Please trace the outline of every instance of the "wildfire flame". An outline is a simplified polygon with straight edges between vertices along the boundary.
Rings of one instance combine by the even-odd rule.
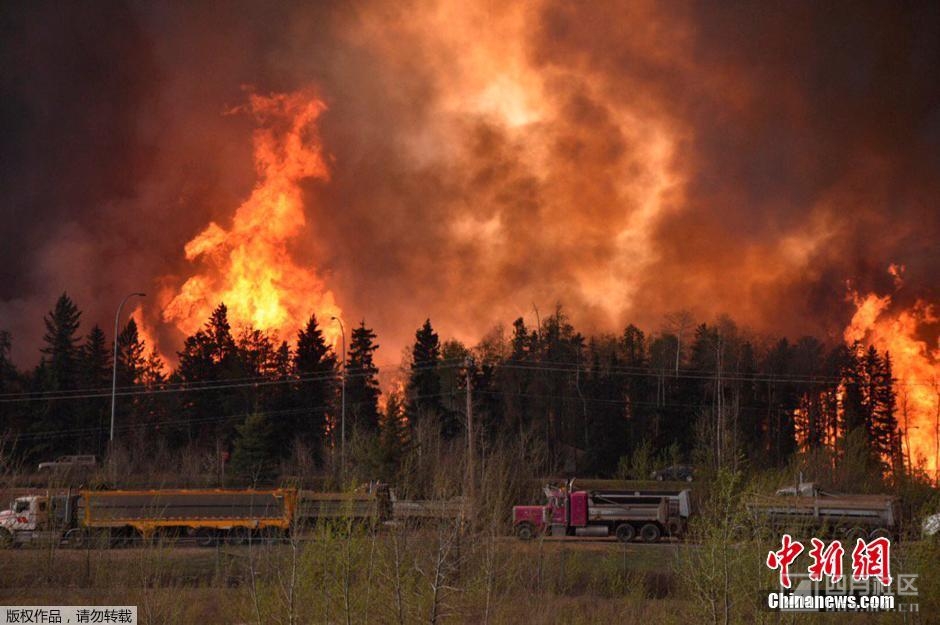
[[[159,358],[163,365],[162,373],[168,373],[167,364],[167,360],[163,353],[159,350],[155,333],[147,321],[142,305],[137,305],[130,316],[134,319],[137,326],[138,337],[144,348],[144,356],[148,357],[153,353]]]
[[[163,318],[189,336],[198,330],[219,303],[226,303],[229,321],[234,328],[250,327],[266,331],[275,331],[282,338],[291,339],[313,312],[320,321],[327,339],[335,342],[339,330],[323,322],[341,314],[333,295],[313,269],[299,266],[292,256],[289,246],[303,231],[306,225],[301,181],[312,178],[326,180],[329,176],[314,124],[326,105],[305,91],[287,94],[250,94],[248,104],[232,112],[250,112],[259,124],[253,135],[253,153],[259,180],[250,196],[239,206],[228,229],[212,222],[185,246],[185,257],[200,269],[185,281],[163,310]]]
[[[856,311],[844,334],[845,341],[850,344],[856,341],[890,353],[896,382],[898,423],[904,431],[904,445],[914,465],[926,470],[929,475],[936,476],[938,455],[938,430],[940,426],[940,347],[932,347],[918,337],[918,329],[925,324],[937,323],[938,319],[934,306],[919,299],[911,308],[895,312],[891,310],[892,297],[870,293],[863,296],[853,291],[850,296],[856,307]],[[892,265],[889,271],[899,286],[903,269]]]

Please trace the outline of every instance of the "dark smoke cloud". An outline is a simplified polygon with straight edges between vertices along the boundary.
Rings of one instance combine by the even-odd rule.
[[[378,330],[386,361],[394,360],[426,315],[444,332],[473,342],[495,323],[549,312],[560,301],[584,330],[614,331],[633,320],[655,330],[665,312],[687,307],[705,319],[723,311],[763,332],[840,334],[849,314],[845,282],[859,289],[891,290],[890,262],[906,265],[903,297],[937,299],[940,177],[940,12],[936,4],[582,3],[544,2],[517,4],[337,2],[299,3],[5,5],[0,20],[0,122],[2,126],[3,262],[9,276],[0,286],[0,326],[13,330],[20,361],[31,362],[41,333],[40,317],[63,289],[75,295],[90,321],[109,325],[115,303],[129,290],[148,289],[154,322],[158,287],[176,287],[189,272],[181,247],[212,219],[224,225],[254,183],[250,118],[222,113],[244,100],[244,84],[266,92],[313,87],[329,105],[319,129],[331,161],[331,181],[307,184],[309,226],[296,254],[317,267],[350,320],[364,318]],[[164,327],[164,352],[175,350],[180,337]]]

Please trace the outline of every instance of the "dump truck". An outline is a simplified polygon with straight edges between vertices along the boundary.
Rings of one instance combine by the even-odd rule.
[[[682,537],[691,513],[691,491],[617,491],[611,490],[597,491],[573,490],[573,480],[562,486],[549,485],[544,488],[547,504],[540,506],[513,506],[513,522],[515,533],[520,539],[529,540],[541,534],[559,537],[603,537],[614,536],[624,543],[638,538],[645,542],[656,542],[665,537]]]
[[[841,494],[823,491],[811,482],[802,482],[795,486],[779,489],[773,496],[754,496],[748,503],[748,508],[756,522],[764,527],[768,525],[775,531],[803,535],[827,536],[845,540],[850,544],[854,544],[858,538],[867,539],[882,537],[897,537],[899,514],[897,498],[886,495]]]
[[[390,521],[397,523],[417,524],[450,521],[463,521],[468,512],[468,501],[463,497],[456,497],[448,499],[432,500],[400,500],[393,491],[390,496],[392,513]]]
[[[387,484],[370,485],[367,489],[349,493],[336,493],[305,490],[299,491],[298,500],[297,519],[303,528],[323,522],[339,520],[356,522],[374,526],[392,517],[391,504]]]
[[[64,494],[29,495],[16,498],[8,510],[0,512],[0,547],[41,542],[53,542],[79,547],[92,543],[98,546],[116,546],[138,540],[150,540],[163,537],[174,539],[189,538],[201,545],[212,545],[222,541],[237,545],[251,538],[274,538],[286,535],[295,517],[297,502],[297,491],[289,489],[258,490],[254,489],[170,489],[164,490],[69,491]]]
[[[52,542],[74,547],[93,546],[124,546],[135,542],[161,539],[182,540],[205,546],[221,543],[240,544],[254,538],[272,540],[291,534],[301,534],[315,525],[326,522],[351,522],[375,528],[386,522],[417,522],[459,518],[463,513],[463,501],[400,501],[392,495],[387,484],[372,482],[353,492],[333,493],[291,488],[269,489],[199,489],[47,491],[43,494],[29,494],[16,497],[8,510],[0,511],[0,547]]]

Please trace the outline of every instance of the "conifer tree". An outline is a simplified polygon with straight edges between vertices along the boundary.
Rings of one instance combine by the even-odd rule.
[[[237,426],[237,436],[232,457],[232,467],[237,475],[251,483],[268,483],[275,477],[277,470],[278,448],[277,437],[270,419],[262,413],[253,413],[246,417],[244,424]]]
[[[509,352],[507,360],[501,363],[493,383],[494,401],[502,417],[495,425],[496,429],[506,433],[521,434],[530,426],[532,419],[528,389],[533,373],[528,365],[537,342],[535,333],[530,334],[521,316],[513,322],[512,334],[509,340]]]
[[[111,364],[111,351],[108,346],[106,336],[99,326],[95,325],[88,334],[80,350],[79,362],[81,386],[91,392],[109,387],[111,382],[112,369]],[[84,449],[100,455],[104,453],[109,431],[109,400],[105,397],[92,397],[83,400],[82,411],[82,429],[97,428],[96,432],[89,436],[83,436]]]
[[[229,389],[215,389],[210,387],[222,385],[216,383],[243,378],[241,362],[227,317],[227,309],[223,302],[214,310],[204,327],[185,339],[183,350],[178,352],[179,362],[176,374],[180,381],[191,387],[206,387],[208,382],[209,389],[190,393],[183,399],[181,408],[191,422],[186,432],[189,439],[198,439],[207,444],[215,437],[226,443],[234,434],[234,425],[238,416],[256,408],[250,402],[246,403],[244,396],[234,393]]]
[[[297,394],[300,410],[284,423],[289,427],[286,431],[279,433],[280,440],[287,443],[298,437],[315,455],[315,459],[318,463],[321,459],[327,415],[332,412],[335,401],[336,389],[337,360],[333,351],[327,344],[315,315],[311,315],[305,327],[298,333],[296,349],[293,356],[293,368],[297,381]]]
[[[878,357],[875,362],[877,366],[872,372],[875,379],[871,387],[871,443],[874,452],[885,474],[903,470],[901,440],[896,412],[896,398],[894,390],[893,367],[890,354],[885,353],[884,357]]]
[[[120,388],[140,384],[146,361],[144,356],[145,346],[140,339],[136,321],[131,317],[117,338],[117,383]]]
[[[46,331],[43,338],[44,345],[40,351],[48,357],[48,370],[52,386],[51,390],[71,390],[77,387],[78,360],[79,356],[77,331],[79,327],[81,313],[65,292],[58,299],[54,308],[44,319]]]
[[[417,424],[420,420],[441,418],[443,411],[441,397],[441,382],[438,369],[440,357],[440,344],[438,335],[434,331],[428,318],[415,334],[415,342],[412,349],[411,370],[406,390],[406,413],[411,424]],[[447,437],[456,433],[445,427],[443,432]]]
[[[409,442],[408,429],[404,422],[404,412],[400,393],[394,392],[389,394],[381,424],[379,443],[379,456],[380,478],[391,481],[395,476],[395,471],[400,463]]]
[[[378,399],[380,392],[377,376],[378,370],[374,363],[374,354],[379,346],[375,342],[376,336],[372,329],[368,328],[363,320],[358,327],[353,329],[347,358],[346,377],[347,433],[351,422],[354,427],[367,432],[377,432],[379,421]]]
[[[36,378],[42,391],[67,391],[76,389],[80,387],[79,368],[80,351],[78,331],[81,313],[67,294],[63,293],[58,299],[54,308],[44,317],[45,329],[41,351],[44,356],[37,371]],[[31,420],[32,427],[39,432],[53,432],[68,433],[80,429],[82,411],[76,402],[68,399],[50,399],[35,411],[36,418]],[[53,455],[76,451],[76,439],[68,435],[45,440],[35,448],[42,453]]]

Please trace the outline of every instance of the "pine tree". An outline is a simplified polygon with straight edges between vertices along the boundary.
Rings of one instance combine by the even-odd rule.
[[[134,394],[116,397],[115,415],[116,426],[132,433],[139,433],[142,425],[141,407],[142,374],[146,362],[144,356],[145,347],[140,339],[136,322],[132,317],[117,337],[117,386],[125,391],[133,391]],[[121,436],[123,440],[129,436]]]
[[[66,293],[62,293],[54,308],[44,319],[46,331],[43,338],[44,346],[40,349],[44,357],[37,372],[42,391],[68,391],[80,388],[79,369],[80,353],[78,331],[81,313]],[[74,400],[62,399],[51,399],[44,403],[31,423],[38,432],[60,432],[65,433],[81,429],[82,411]],[[54,455],[76,451],[77,446],[75,436],[62,436],[44,441],[35,447],[38,452]]]
[[[824,375],[823,345],[813,337],[804,336],[792,347],[792,375],[799,377],[802,381],[793,385],[798,399],[798,410],[796,415],[795,432],[806,450],[820,450],[824,448],[831,434],[833,424],[825,405],[826,390],[813,380]]]
[[[331,348],[327,345],[315,315],[311,315],[305,327],[298,333],[297,344],[293,359],[293,370],[298,380],[297,391],[301,410],[287,422],[289,429],[281,434],[282,442],[289,444],[296,436],[315,454],[315,461],[320,462],[328,414],[333,410],[337,386],[337,359]]]
[[[346,366],[346,399],[347,417],[355,428],[368,432],[375,432],[378,428],[379,418],[378,399],[380,392],[377,376],[378,370],[374,363],[374,354],[380,345],[373,343],[377,335],[361,321],[360,326],[352,330]]]
[[[527,329],[523,319],[520,317],[513,322],[513,334],[511,340],[511,349],[510,360],[518,362],[523,362],[529,359],[530,354],[537,348],[537,333],[530,334]]]
[[[528,391],[532,398],[532,411],[536,419],[535,423],[540,425],[551,460],[571,471],[575,469],[574,460],[584,440],[585,408],[578,370],[583,369],[584,337],[575,330],[559,305],[554,313],[544,321],[537,337],[537,367]]]
[[[395,472],[403,456],[409,441],[408,429],[404,422],[404,413],[401,398],[399,392],[393,392],[389,394],[381,426],[379,442],[379,455],[380,479],[391,481],[395,476]]]
[[[843,437],[853,431],[867,429],[867,421],[862,364],[858,355],[861,350],[861,344],[857,343],[848,348],[842,347],[839,352],[841,359],[840,375],[843,388],[842,399],[842,419],[841,430]]]
[[[77,332],[79,327],[81,313],[65,292],[57,301],[54,309],[44,318],[46,330],[43,339],[45,345],[40,351],[48,357],[48,366],[53,388],[49,390],[72,390],[78,386],[78,363],[79,351],[77,346],[78,340]]]
[[[166,388],[168,380],[165,363],[155,349],[151,349],[150,354],[144,362],[139,379],[141,384],[149,392],[138,397],[138,416],[141,422],[148,429],[144,431],[156,435],[163,434],[161,422],[165,418],[178,413],[175,408],[176,398],[166,393],[154,393]]]
[[[530,334],[521,316],[513,322],[512,335],[509,340],[509,357],[499,366],[492,385],[493,403],[501,417],[494,427],[500,434],[507,433],[522,435],[529,427],[532,422],[528,389],[533,373],[528,365],[537,340],[535,333]]]
[[[444,410],[441,399],[441,381],[438,367],[441,355],[441,347],[438,335],[434,331],[428,318],[423,325],[416,331],[412,354],[411,370],[406,389],[406,412],[409,422],[414,425],[423,420],[441,419],[442,432],[447,438],[456,435],[456,423],[443,423]]]
[[[80,366],[82,387],[90,389],[97,389],[105,387],[110,380],[112,371],[111,354],[105,334],[99,326],[95,325],[88,334],[85,342],[80,349]]]
[[[241,360],[227,317],[227,309],[223,302],[214,310],[205,326],[193,335],[185,339],[183,350],[178,352],[179,360],[176,376],[187,386],[204,387],[208,384],[244,378]],[[251,388],[244,394],[233,393],[231,389],[210,389],[187,394],[181,408],[190,422],[186,432],[188,440],[198,439],[208,446],[213,438],[226,442],[234,436],[235,418],[256,408],[251,398]]]
[[[607,359],[612,369],[622,365],[628,373],[621,375],[608,374],[609,379],[604,386],[613,388],[604,390],[605,394],[613,392],[616,400],[617,394],[624,395],[627,403],[625,414],[630,433],[630,441],[624,440],[620,442],[621,452],[625,451],[628,443],[633,447],[640,445],[643,440],[656,441],[659,423],[654,408],[656,403],[651,395],[651,378],[647,374],[649,362],[647,353],[645,334],[637,327],[630,323],[625,330],[619,345],[622,358],[612,349],[608,349]],[[618,458],[614,458],[613,463],[615,467]]]
[[[276,476],[278,452],[279,448],[273,425],[268,417],[262,413],[252,413],[246,418],[244,424],[237,426],[237,435],[231,465],[237,475],[249,481],[253,484],[270,482]]]
[[[141,375],[141,379],[144,385],[149,389],[161,388],[167,381],[166,366],[163,360],[157,352],[156,349],[152,349],[144,364]]]
[[[264,377],[275,377],[276,371],[276,349],[274,341],[266,332],[249,327],[244,329],[239,335],[236,345],[236,350],[241,371],[247,377],[257,378]]]
[[[903,470],[903,463],[900,433],[896,413],[896,398],[894,390],[893,367],[890,354],[886,353],[883,358],[878,357],[871,372],[874,379],[871,385],[871,445],[884,474],[896,473]]]
[[[576,387],[582,400],[585,422],[584,456],[581,463],[586,470],[596,474],[609,476],[613,474],[620,458],[628,453],[632,441],[634,447],[647,437],[653,438],[655,433],[644,429],[637,422],[634,402],[638,399],[630,394],[629,383],[640,376],[630,376],[626,379],[618,370],[622,365],[618,351],[617,341],[610,338],[599,341],[592,339],[588,346],[587,360],[591,364],[578,374]],[[634,352],[633,356],[638,357],[640,353]]]
[[[144,357],[145,345],[140,339],[136,321],[131,317],[117,338],[117,384],[121,387],[127,387],[140,384],[146,361]]]
[[[105,334],[99,326],[95,325],[88,334],[80,350],[79,363],[81,386],[91,392],[110,387],[112,371],[111,361],[112,357]],[[94,434],[82,437],[83,449],[92,451],[100,455],[104,453],[109,433],[109,399],[105,397],[94,397],[83,400],[82,411],[83,429],[96,428],[97,430]]]

